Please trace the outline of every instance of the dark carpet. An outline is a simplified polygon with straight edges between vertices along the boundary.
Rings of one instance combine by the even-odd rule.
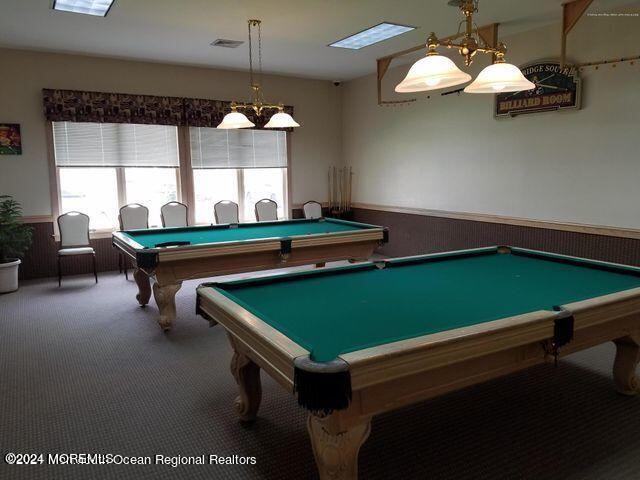
[[[89,276],[67,278],[59,289],[54,279],[25,282],[18,292],[0,297],[0,478],[35,479],[181,478],[198,479],[287,479],[318,478],[305,426],[305,416],[291,396],[263,374],[264,399],[256,424],[241,426],[232,407],[237,389],[228,367],[232,354],[222,327],[211,328],[194,313],[196,282],[186,282],[178,295],[178,318],[170,334],[163,334],[155,322],[157,311],[154,305],[142,310],[134,302],[135,284],[115,274],[102,274],[97,286]],[[360,479],[640,479],[640,399],[616,395],[610,378],[614,349],[609,344],[570,357],[556,367],[545,365],[374,418],[371,436],[360,451]],[[232,455],[256,457],[256,465],[46,465],[48,453],[107,453],[127,456]],[[45,453],[43,465],[7,465],[3,460],[6,453]]]

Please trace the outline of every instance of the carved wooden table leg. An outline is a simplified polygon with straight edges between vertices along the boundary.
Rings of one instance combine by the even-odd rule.
[[[360,448],[370,434],[370,419],[344,428],[334,414],[322,418],[311,413],[308,417],[307,426],[310,437],[315,458],[321,480],[357,480],[358,460],[358,455]]]
[[[614,340],[617,348],[613,371],[614,381],[618,392],[625,395],[637,395],[640,391],[640,381],[636,373],[636,369],[640,360],[640,337],[634,336],[628,336]]]
[[[143,307],[147,305],[151,296],[151,288],[150,279],[148,275],[142,271],[136,268],[133,273],[134,278],[139,290],[136,296],[136,298],[140,305]]]
[[[230,367],[233,375],[239,387],[239,395],[235,400],[235,407],[240,417],[240,420],[244,422],[251,422],[255,420],[261,401],[262,392],[260,374],[260,367],[256,364],[248,357],[241,352],[232,336],[228,335],[229,339],[234,351]]]
[[[181,287],[182,282],[160,286],[157,282],[153,284],[153,292],[155,300],[158,306],[160,315],[158,322],[161,327],[165,332],[171,329],[172,324],[176,317],[175,297],[177,292]]]

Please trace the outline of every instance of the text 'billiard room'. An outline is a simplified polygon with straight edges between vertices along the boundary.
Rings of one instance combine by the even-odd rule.
[[[640,173],[640,0],[406,0],[296,1],[0,0],[0,301],[0,479],[235,479],[634,480],[640,478]]]

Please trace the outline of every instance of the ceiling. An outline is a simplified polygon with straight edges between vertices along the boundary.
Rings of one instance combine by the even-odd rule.
[[[242,70],[248,69],[247,18],[263,19],[263,63],[265,72],[329,80],[346,80],[374,72],[377,58],[424,42],[431,29],[443,37],[455,33],[461,17],[457,8],[448,6],[446,0],[142,0],[117,0],[106,18],[52,11],[51,0],[1,0],[0,29],[0,45],[15,48],[43,50]],[[561,20],[561,0],[481,0],[479,12],[475,18],[479,25],[500,22],[502,36]],[[378,44],[355,51],[326,47],[332,42],[381,22],[386,21],[417,26],[417,30]],[[631,3],[630,0],[596,0],[589,10],[604,12]],[[209,43],[218,38],[246,41],[243,45],[235,49],[211,47]]]

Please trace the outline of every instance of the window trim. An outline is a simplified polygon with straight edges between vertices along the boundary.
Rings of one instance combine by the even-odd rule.
[[[233,171],[236,173],[237,197],[237,203],[240,218],[244,217],[245,209],[245,171],[253,169],[251,168],[232,168],[228,169],[222,168],[192,168],[192,176],[195,170],[201,170],[205,171],[212,170],[222,170]],[[288,185],[290,175],[289,172],[289,167],[266,167],[263,169],[275,169],[280,171],[285,170],[283,174],[283,186],[282,195],[284,202],[284,211],[285,219],[292,219],[292,208],[289,194],[290,192]],[[193,225],[206,225],[212,222],[198,223],[194,217]],[[195,218],[196,205],[194,200],[194,208],[189,211],[193,211]],[[245,219],[244,222],[253,222],[257,221],[256,219],[250,220]],[[195,181],[194,183],[194,198],[195,200]],[[223,200],[232,200],[234,199],[228,198]],[[252,213],[255,210],[251,208]]]
[[[179,163],[178,167],[174,167],[176,172],[177,200],[188,206],[189,224],[195,226],[195,196],[193,170],[191,160],[189,126],[177,126],[177,134]],[[65,167],[57,167],[55,161],[53,130],[53,122],[47,119],[45,128],[49,169],[49,182],[52,220],[54,231],[54,238],[59,241],[59,232],[56,220],[60,214],[61,201],[59,169]],[[292,218],[293,207],[292,198],[292,163],[291,134],[286,134],[286,149],[287,157],[284,187],[284,198],[286,203],[284,209],[286,218]],[[115,168],[118,182],[118,208],[122,207],[126,198],[125,183],[124,167],[108,167]],[[117,225],[115,229],[90,229],[90,238],[110,238],[112,232],[117,230]],[[238,183],[239,195],[244,189],[243,184]],[[242,172],[238,178],[242,181]]]

